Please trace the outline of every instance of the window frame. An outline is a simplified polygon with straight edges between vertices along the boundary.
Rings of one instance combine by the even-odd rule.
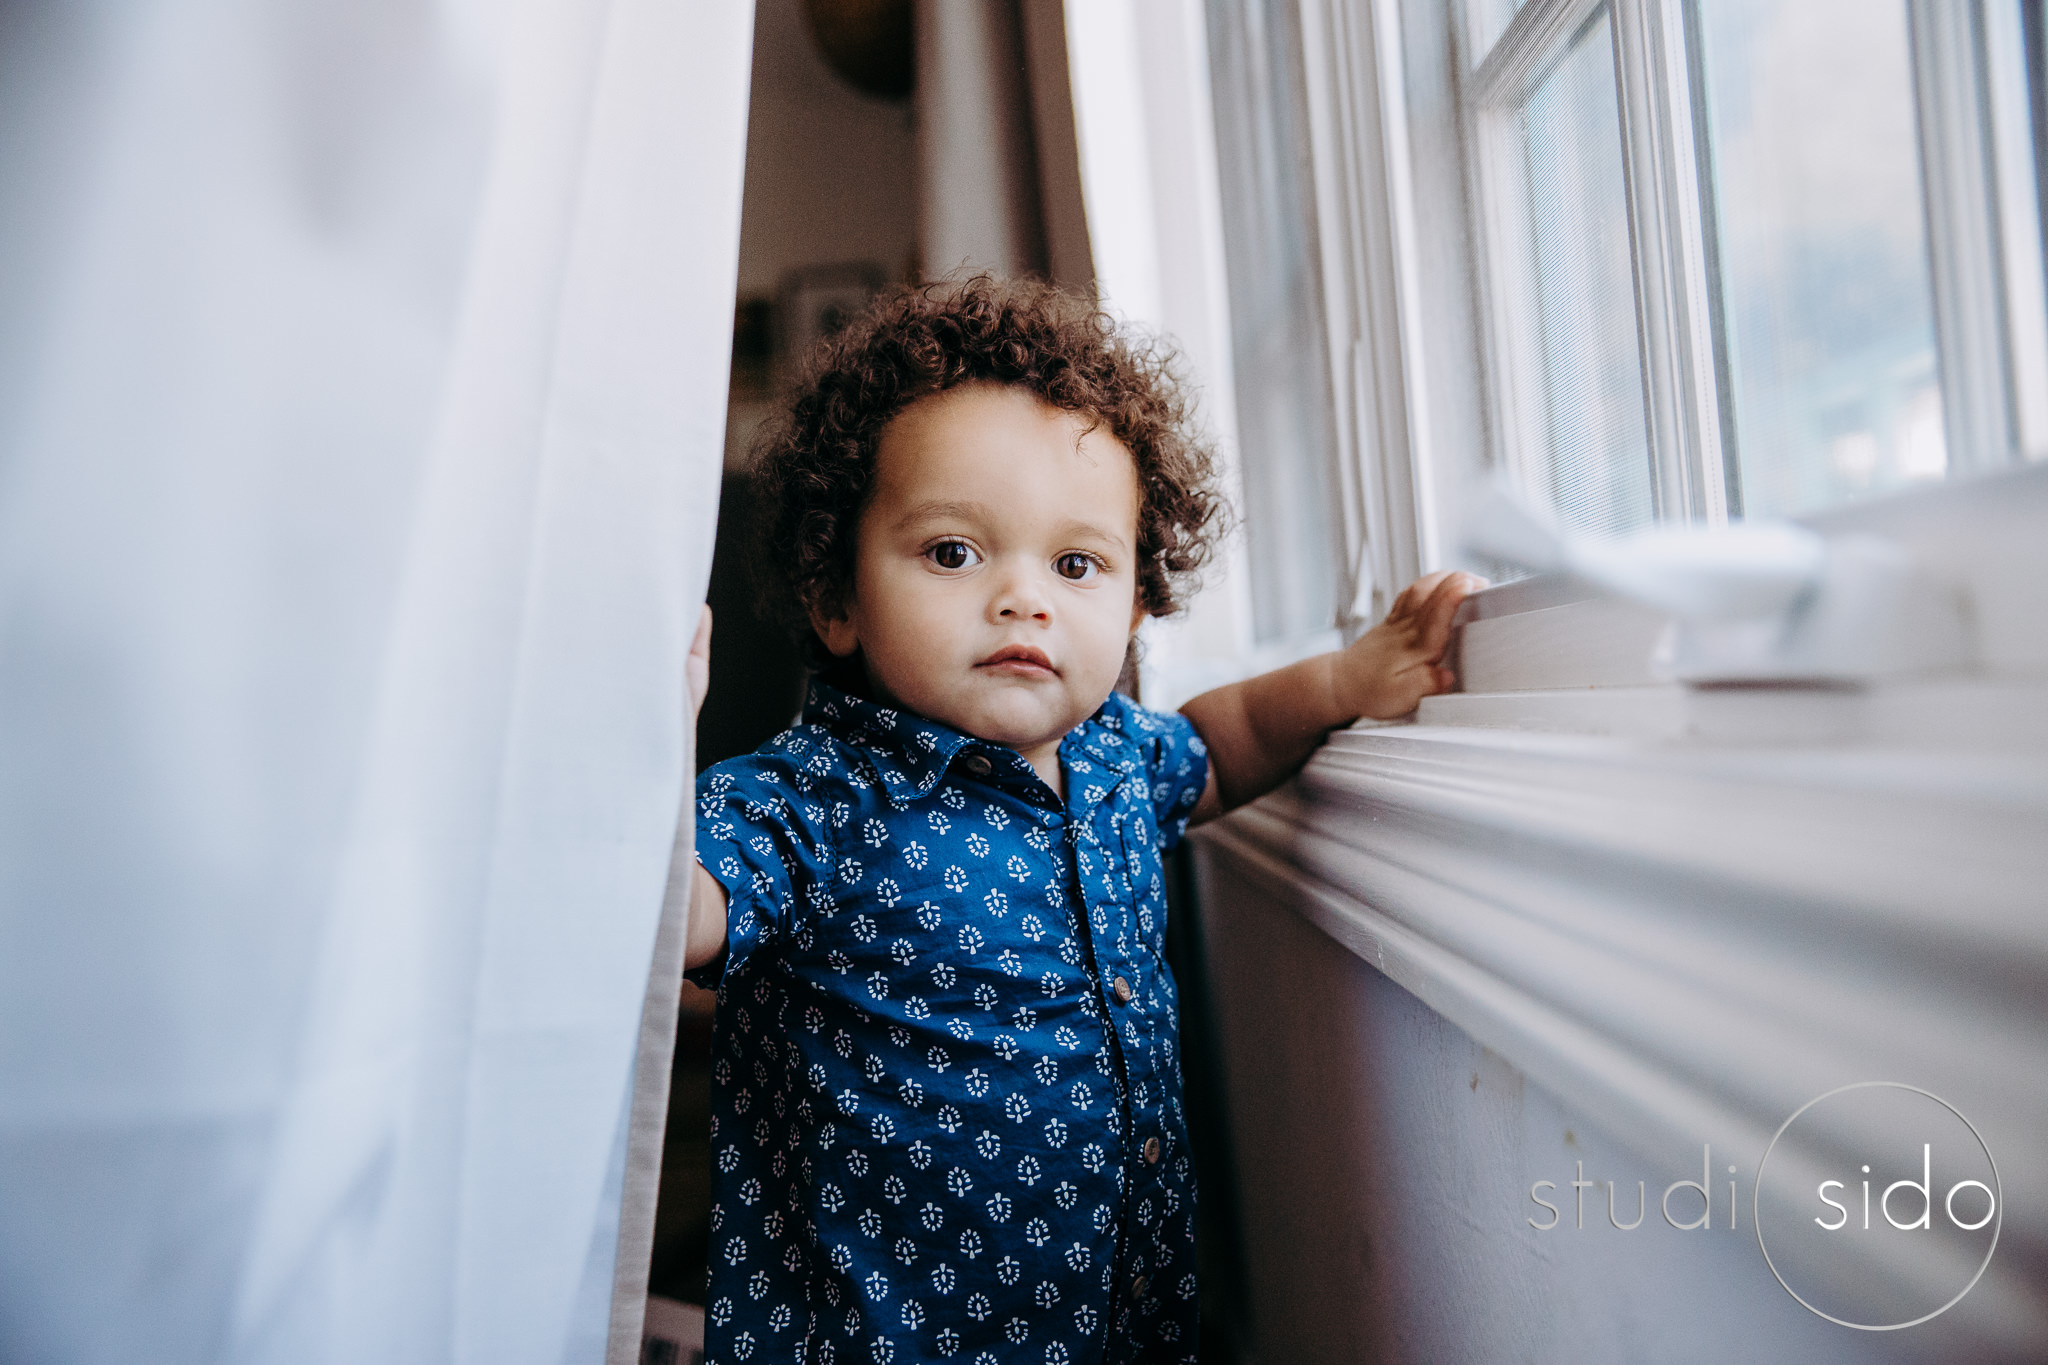
[[[1527,368],[1518,362],[1516,334],[1527,321],[1513,316],[1515,292],[1504,283],[1528,267],[1515,250],[1524,185],[1514,124],[1517,113],[1583,26],[1604,8],[1609,19],[1635,293],[1637,357],[1643,385],[1654,511],[1658,521],[1726,522],[1729,513],[1711,294],[1710,240],[1701,190],[1699,143],[1694,131],[1683,0],[1529,0],[1483,56],[1457,51],[1461,70],[1471,69],[1464,96],[1471,128],[1469,173],[1479,228],[1478,291],[1487,320],[1488,356],[1497,414],[1491,456],[1496,466],[1519,472],[1531,463],[1530,419],[1516,389]],[[1469,36],[1477,26],[1469,17],[1457,32]]]
[[[1697,119],[1698,43],[1690,0],[1529,0],[1482,55],[1471,52],[1476,0],[1445,8],[1403,0],[1300,0],[1318,226],[1335,392],[1345,561],[1356,566],[1343,625],[1347,638],[1371,624],[1406,580],[1455,561],[1448,534],[1467,489],[1491,471],[1523,466],[1512,365],[1512,259],[1501,223],[1517,189],[1510,151],[1514,105],[1603,3],[1611,18],[1636,299],[1637,342],[1659,519],[1719,524],[1740,511],[1717,322],[1711,152]],[[1950,477],[1986,473],[2048,455],[2048,312],[2029,278],[2042,269],[2037,205],[2015,190],[2026,178],[2032,136],[2014,44],[2019,28],[2019,0],[1907,0]],[[1448,69],[1454,90],[1431,92],[1429,114],[1455,128],[1456,170],[1414,156],[1411,142],[1430,135],[1410,108],[1411,83]],[[1419,259],[1437,238],[1455,238],[1456,260],[1425,270]],[[1418,210],[1456,195],[1466,206],[1461,223]]]
[[[1447,558],[1441,510],[1448,490],[1438,482],[1448,463],[1429,458],[1440,437],[1426,372],[1425,279],[1419,256],[1417,177],[1411,159],[1410,107],[1396,0],[1301,0],[1314,191],[1334,392],[1344,561],[1353,566],[1341,627],[1350,639],[1384,615],[1401,586]],[[1469,387],[1470,369],[1454,364],[1446,371],[1450,388]]]

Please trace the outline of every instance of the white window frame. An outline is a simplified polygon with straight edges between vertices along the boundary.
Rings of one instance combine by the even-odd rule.
[[[1445,534],[1479,462],[1431,437],[1445,412],[1478,404],[1486,465],[1513,470],[1523,464],[1530,404],[1516,400],[1512,291],[1498,285],[1526,261],[1513,252],[1519,171],[1511,147],[1514,105],[1603,0],[1529,0],[1480,59],[1465,50],[1476,23],[1451,22],[1438,38],[1465,79],[1433,111],[1455,121],[1469,221],[1449,226],[1416,205],[1442,196],[1443,166],[1416,164],[1404,43],[1415,25],[1442,21],[1401,0],[1302,0],[1317,194],[1345,487],[1344,532],[1351,562],[1369,564],[1381,611],[1386,590],[1455,558]],[[2048,319],[2039,300],[2039,229],[2031,196],[2017,191],[2030,175],[2015,4],[1910,0],[1923,163],[1929,166],[1928,229],[1952,472],[1987,472],[2048,453]],[[1717,523],[1729,516],[1710,300],[1710,248],[1693,116],[1684,0],[1605,0],[1612,22],[1638,306],[1638,340],[1659,519]],[[1425,334],[1458,287],[1422,279],[1416,260],[1428,232],[1460,231],[1469,243],[1460,303],[1476,317],[1476,335],[1462,352]],[[1354,629],[1378,613],[1358,610]]]
[[[1702,220],[1681,0],[1609,0],[1638,316],[1637,343],[1644,390],[1655,510],[1658,520],[1724,522],[1727,515],[1708,279],[1707,242]],[[1529,371],[1512,353],[1529,347],[1518,335],[1531,321],[1515,315],[1509,290],[1494,285],[1525,269],[1529,256],[1522,244],[1524,188],[1514,115],[1573,34],[1602,6],[1601,0],[1553,0],[1526,5],[1472,73],[1465,98],[1472,134],[1471,182],[1480,223],[1480,296],[1485,302],[1491,369],[1499,389],[1493,458],[1502,467],[1521,470],[1538,447],[1536,402],[1523,400],[1516,387]]]

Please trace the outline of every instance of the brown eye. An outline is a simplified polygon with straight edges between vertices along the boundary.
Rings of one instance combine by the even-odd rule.
[[[1056,573],[1071,581],[1084,581],[1095,573],[1099,566],[1092,556],[1076,552],[1071,552],[1058,557],[1055,562]]]
[[[935,565],[941,569],[954,570],[965,568],[978,561],[978,557],[968,544],[958,541],[944,541],[931,547],[925,552]]]

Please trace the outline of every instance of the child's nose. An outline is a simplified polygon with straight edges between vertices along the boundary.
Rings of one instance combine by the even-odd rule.
[[[1029,571],[1014,571],[1004,575],[990,605],[996,620],[1047,620],[1050,616],[1051,597]]]

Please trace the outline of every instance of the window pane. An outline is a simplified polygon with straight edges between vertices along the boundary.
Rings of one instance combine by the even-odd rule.
[[[1604,6],[1585,25],[1519,111],[1517,123],[1525,172],[1527,224],[1521,303],[1509,313],[1516,380],[1513,447],[1526,485],[1549,498],[1567,525],[1610,534],[1647,524],[1654,513],[1610,20]]]
[[[1942,478],[1947,465],[1922,202],[1907,21],[1903,0],[1698,0],[1696,18],[1715,191],[1727,413],[1723,425],[1738,476],[1729,503],[1748,517],[1788,515],[1905,483]]]
[[[1473,32],[1477,39],[1469,56],[1475,67],[1484,61],[1491,49],[1524,5],[1525,0],[1469,0]]]
[[[1244,514],[1255,636],[1260,641],[1296,638],[1333,626],[1342,574],[1335,519],[1333,400],[1315,237],[1299,39],[1292,4],[1277,0],[1209,0],[1208,16],[1243,481]]]

